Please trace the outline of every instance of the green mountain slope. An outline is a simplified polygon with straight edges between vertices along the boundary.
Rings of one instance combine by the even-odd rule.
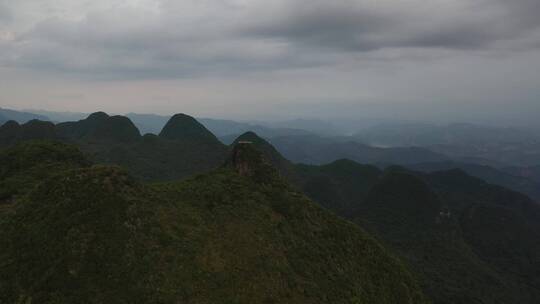
[[[38,120],[33,120],[21,125],[14,121],[8,121],[0,127],[0,148],[9,146],[23,141],[43,139],[56,139],[57,135],[54,123]]]
[[[265,158],[269,161],[271,165],[279,171],[279,173],[290,180],[295,180],[296,170],[293,164],[288,160],[283,157],[273,146],[253,132],[246,132],[240,136],[233,142],[232,147],[242,142],[248,143],[253,146],[264,155]]]
[[[337,213],[350,219],[367,229],[389,248],[401,256],[421,279],[422,286],[436,303],[533,303],[540,296],[538,274],[540,250],[539,207],[527,197],[504,188],[487,184],[463,173],[457,177],[445,172],[435,175],[420,175],[401,169],[389,169],[377,177],[373,173],[371,181],[366,181],[366,170],[357,170],[357,178],[343,169],[335,168],[333,172],[305,176],[304,190],[311,198]],[[340,179],[345,174],[350,178]],[[351,171],[355,166],[347,166]],[[319,181],[321,175],[325,181]]]
[[[179,140],[183,141],[187,140],[196,141],[205,141],[209,142],[213,141],[217,143],[219,141],[216,137],[194,118],[190,116],[183,114],[176,114],[169,120],[160,133],[159,136],[170,140]]]
[[[377,242],[356,226],[340,219],[317,206],[285,183],[249,144],[235,149],[226,166],[211,173],[180,182],[150,185],[141,184],[120,169],[112,167],[78,165],[79,152],[67,157],[67,170],[51,170],[50,178],[40,178],[29,192],[12,202],[13,210],[0,218],[0,303],[425,303],[424,298],[413,278],[399,261],[389,255]],[[43,150],[34,164],[38,167],[47,153]],[[53,150],[50,159],[56,159],[57,151]],[[63,152],[72,149],[64,145]]]
[[[145,180],[173,180],[208,171],[217,167],[227,158],[228,147],[224,145],[199,123],[194,119],[186,115],[180,114],[172,117],[163,132],[163,136],[157,136],[149,134],[142,136],[136,127],[128,118],[121,116],[110,116],[102,112],[97,112],[82,120],[75,122],[68,122],[55,125],[49,122],[32,121],[22,125],[13,122],[9,122],[0,127],[0,147],[8,147],[23,141],[33,139],[53,139],[77,145],[91,160],[97,163],[117,165],[124,167],[132,174]]]
[[[533,303],[540,297],[538,271],[540,252],[540,207],[525,196],[502,187],[488,184],[461,171],[446,171],[429,174],[422,174],[395,167],[382,171],[375,167],[363,165],[347,160],[342,160],[323,166],[295,165],[292,182],[311,198],[323,206],[369,230],[388,248],[399,255],[419,277],[423,288],[435,303]],[[274,151],[267,146],[263,145],[264,151]],[[277,160],[281,155],[273,155]]]
[[[139,140],[141,136],[140,133],[133,123],[126,117],[120,116],[110,116],[102,112],[96,112],[85,119],[77,122],[71,122],[61,123],[56,126],[60,137],[76,140],[83,140],[95,142],[114,142],[125,143]]]

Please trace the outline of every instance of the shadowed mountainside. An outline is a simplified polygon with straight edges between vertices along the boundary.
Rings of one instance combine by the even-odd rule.
[[[291,181],[308,196],[323,206],[367,229],[389,248],[398,253],[409,265],[420,278],[422,286],[435,303],[533,303],[540,296],[538,275],[540,268],[540,207],[526,196],[499,186],[492,185],[458,170],[443,171],[427,174],[419,173],[396,167],[391,167],[383,171],[373,166],[361,165],[349,160],[340,160],[324,166],[295,165]],[[249,139],[265,153],[275,154],[271,158],[283,159],[266,141],[254,139],[252,134]]]
[[[7,147],[26,140],[35,139],[53,139],[78,145],[89,158],[97,163],[112,164],[123,166],[136,176],[146,180],[171,180],[185,177],[210,170],[219,166],[226,159],[228,147],[222,144],[207,130],[194,119],[186,115],[180,114],[172,117],[160,136],[149,134],[142,136],[136,127],[128,118],[121,116],[110,116],[102,112],[96,112],[85,119],[75,122],[68,122],[55,125],[49,122],[31,121],[22,125],[13,122],[9,122],[0,127],[0,147]]]
[[[90,166],[72,146],[44,142],[25,144],[2,152],[0,158],[15,156],[24,161],[24,166],[5,167],[7,162],[0,162],[1,181],[23,175],[34,184],[16,195],[0,215],[0,303],[321,303],[427,303],[413,278],[399,261],[388,254],[385,249],[358,227],[327,212],[287,185],[257,151],[248,145],[235,148],[226,166],[208,173],[180,182],[144,185],[119,168],[104,166]],[[61,163],[64,157],[67,163],[57,166],[49,166],[48,176],[33,177],[34,167],[41,167],[45,161],[52,164]]]

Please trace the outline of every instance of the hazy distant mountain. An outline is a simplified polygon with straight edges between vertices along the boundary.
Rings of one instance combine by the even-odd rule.
[[[518,176],[536,181],[536,182],[540,183],[540,165],[536,166],[522,167],[511,167],[503,168],[504,171],[515,176]]]
[[[21,124],[27,122],[31,120],[35,120],[50,121],[49,117],[32,113],[12,110],[0,108],[0,123],[4,123],[11,120],[15,121]]]
[[[534,141],[539,140],[540,137],[533,132],[515,128],[502,128],[488,127],[471,124],[452,124],[440,126],[431,124],[386,124],[372,127],[361,131],[355,135],[360,140],[367,143],[389,146],[421,146],[444,145],[476,145],[506,143],[514,143]]]
[[[302,129],[286,128],[277,126],[275,127],[267,127],[256,124],[244,123],[227,120],[221,120],[202,118],[200,121],[226,144],[230,144],[240,135],[247,132],[254,132],[265,138],[269,138],[281,136],[290,136],[309,135],[313,133]]]
[[[410,147],[402,148],[378,148],[341,138],[323,137],[313,136],[294,136],[270,138],[269,141],[288,159],[296,163],[315,164],[323,164],[332,162],[339,159],[348,159],[367,164],[398,164],[402,165],[428,161],[445,161],[449,158],[441,154],[435,153],[423,148]]]
[[[39,110],[27,109],[29,110],[24,110],[27,112],[44,116],[48,117],[50,121],[52,121],[56,123],[73,121],[77,121],[86,118],[89,114],[90,113],[68,112],[59,112],[43,110]]]
[[[341,130],[340,130],[331,122],[319,119],[295,119],[291,120],[276,121],[274,122],[270,121],[266,122],[263,121],[255,123],[266,127],[275,128],[281,128],[294,129],[305,130],[313,134],[328,136],[332,136],[343,135]],[[262,136],[264,134],[258,134]]]
[[[513,165],[528,166],[540,163],[540,136],[536,132],[513,128],[501,128],[487,127],[470,124],[454,124],[441,126],[426,124],[388,124],[366,129],[355,135],[358,140],[371,144],[386,146],[416,146],[425,147],[435,152],[443,154],[456,159],[465,159],[483,164],[488,163],[494,164],[499,163],[503,166]]]
[[[167,122],[170,118],[170,116],[164,116],[152,114],[143,114],[129,113],[125,115],[138,127],[138,128],[142,134],[152,133],[157,135],[163,128]]]
[[[509,173],[487,166],[449,161],[447,162],[421,163],[408,166],[411,169],[419,171],[428,172],[440,171],[456,169],[462,170],[468,174],[479,178],[489,183],[499,185],[527,195],[539,202],[540,202],[540,180],[535,180],[533,175],[527,177],[518,175],[518,172],[513,173]],[[532,168],[531,172],[535,170]]]
[[[243,133],[251,131],[256,132],[262,136],[266,137],[270,137],[294,135],[306,135],[311,133],[304,130],[277,127],[275,128],[266,127],[259,125],[229,120],[204,118],[197,118],[197,121],[203,125],[226,144],[232,143],[236,137]],[[148,133],[157,134],[161,131],[171,116],[165,116],[150,114],[140,114],[131,113],[126,114],[140,130],[144,134]]]

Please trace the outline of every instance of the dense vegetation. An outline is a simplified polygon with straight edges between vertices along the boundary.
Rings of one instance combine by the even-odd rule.
[[[8,203],[11,211],[0,214],[0,303],[421,303],[425,300],[413,277],[398,260],[392,257],[373,239],[355,225],[339,219],[314,204],[283,181],[258,152],[248,145],[235,149],[226,167],[184,181],[149,185],[142,184],[117,167],[89,166],[76,149],[68,145],[42,142],[22,145],[3,152],[2,157],[16,156],[20,164],[0,163],[3,179],[25,174],[33,184]],[[66,160],[62,165],[49,167],[48,176],[33,177],[34,167],[41,167],[43,163],[59,164]]]
[[[491,185],[460,170],[440,171],[428,174],[417,173],[398,167],[391,167],[384,171],[369,165],[362,165],[349,160],[340,160],[324,166],[294,165],[293,174],[290,178],[291,169],[283,161],[275,162],[290,180],[308,196],[323,206],[367,229],[389,248],[400,255],[419,277],[423,288],[435,303],[535,303],[540,296],[540,206],[523,195],[498,186]],[[281,159],[267,142],[250,135],[249,139],[271,159]]]
[[[147,134],[142,137],[136,127],[128,118],[121,116],[110,116],[102,112],[98,112],[81,121],[61,123],[56,125],[49,122],[43,122],[35,120],[21,125],[15,122],[9,122],[0,127],[0,147],[8,147],[22,141],[34,139],[50,139],[75,144],[93,161],[98,163],[120,165],[137,177],[146,180],[172,180],[187,177],[194,174],[208,171],[222,164],[227,156],[228,148],[219,142],[217,138],[191,117],[181,114],[173,116],[160,135]]]
[[[430,163],[417,166],[426,174],[394,166],[384,170],[344,159],[320,166],[292,164],[271,145],[251,131],[240,136],[231,147],[224,146],[203,126],[191,117],[181,114],[173,116],[159,135],[147,134],[142,136],[130,120],[125,117],[96,113],[81,121],[56,125],[47,122],[31,121],[22,125],[11,121],[0,127],[0,146],[11,147],[0,153],[0,303],[334,303],[420,303],[424,301],[420,288],[436,303],[537,303],[540,296],[540,207],[525,195],[487,183],[460,170],[430,171],[448,169],[448,163]],[[465,168],[492,181],[526,190],[537,189],[529,181],[478,165]],[[346,223],[311,203],[304,195],[338,215],[351,221]],[[92,166],[90,162],[123,167]],[[520,173],[530,175],[535,172],[532,167]],[[361,230],[359,226],[375,237],[376,241]],[[138,180],[158,182],[163,183],[146,184]]]

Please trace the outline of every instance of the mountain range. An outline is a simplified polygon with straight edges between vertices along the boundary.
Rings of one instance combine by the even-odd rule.
[[[284,157],[295,163],[323,165],[342,159],[349,159],[364,164],[376,165],[382,168],[391,165],[400,165],[425,172],[458,168],[472,175],[493,183],[527,194],[536,200],[540,200],[540,182],[534,166],[508,166],[479,158],[453,158],[443,153],[436,153],[427,148],[411,147],[376,147],[363,144],[348,136],[323,136],[312,134],[306,131],[291,129],[271,129],[255,125],[224,120],[200,119],[200,127],[207,128],[207,133],[230,134],[223,137],[219,137],[220,141],[229,144],[234,142],[244,130],[253,130],[263,138],[271,142]],[[170,119],[168,116],[141,114],[129,114],[127,118],[120,116],[113,116],[112,120],[124,120],[116,123],[126,126],[119,128],[130,134],[129,144],[109,145],[102,140],[89,140],[92,135],[63,134],[70,131],[55,131],[51,124],[36,131],[42,133],[31,135],[32,124],[48,124],[35,121],[22,125],[22,129],[29,129],[18,135],[27,138],[54,138],[58,135],[62,140],[75,141],[84,146],[83,150],[92,152],[94,159],[107,163],[119,163],[131,169],[134,174],[146,180],[163,178],[170,179],[180,178],[198,172],[198,168],[211,168],[203,163],[193,164],[193,168],[183,171],[187,166],[172,155],[189,152],[155,134],[159,134]],[[213,166],[224,158],[225,145],[220,145],[214,140],[208,140],[209,146],[198,148],[210,151],[215,150],[214,161],[209,161]],[[58,123],[56,129],[60,129],[64,126],[79,125],[73,130],[80,129],[85,133],[84,125],[88,119],[83,119],[78,122]],[[7,129],[15,127],[12,121],[0,135],[0,145],[14,135]],[[69,113],[65,114],[54,112],[40,111],[40,113],[67,118],[81,113]],[[9,110],[5,115],[16,113],[15,118],[19,117],[32,118],[34,114]],[[140,125],[153,125],[153,133],[138,132]],[[160,142],[155,152],[147,148],[154,142]],[[160,155],[160,162],[149,154],[153,153]],[[154,168],[160,168],[162,173],[156,176]],[[482,134],[493,129],[480,128]],[[419,126],[413,125],[412,130],[418,131]],[[394,129],[387,127],[382,129],[388,132]],[[508,138],[512,135],[501,135],[502,138]],[[465,129],[467,125],[456,125]],[[506,132],[514,134],[516,130]],[[151,142],[145,145],[140,142]],[[208,135],[212,139],[216,136]],[[105,130],[101,133],[110,133]]]
[[[540,137],[536,131],[517,128],[489,127],[463,123],[459,124],[440,125],[428,124],[384,124],[365,129],[359,132],[354,136],[357,140],[370,144],[389,146],[408,146],[423,147],[460,161],[464,160],[481,164],[487,164],[498,167],[511,166],[534,166],[540,164]]]
[[[435,303],[532,303],[540,297],[538,275],[540,259],[540,205],[523,194],[487,183],[458,169],[422,173],[399,167],[390,167],[384,170],[368,165],[362,165],[350,160],[339,160],[330,164],[321,166],[307,165],[294,165],[293,176],[288,179],[311,198],[333,212],[362,226],[395,252],[411,267],[420,279],[422,287]],[[285,171],[284,176],[290,176],[290,165],[280,161],[273,163]],[[261,146],[261,151],[277,153],[268,148],[268,142],[252,141]],[[281,157],[268,155],[271,160]]]
[[[130,118],[98,112],[80,121],[55,124],[36,120],[21,124],[10,120],[0,128],[0,249],[0,302],[61,303],[284,303],[536,303],[540,296],[540,205],[526,195],[504,187],[534,190],[522,181],[534,181],[532,174],[528,177],[436,159],[423,164],[409,163],[409,168],[387,165],[383,168],[345,158],[325,164],[296,164],[280,153],[280,148],[251,131],[241,135],[229,146],[223,144],[202,124],[186,114],[173,115],[158,135],[142,135]],[[423,151],[404,149],[402,161]],[[468,174],[484,175],[487,182]]]

